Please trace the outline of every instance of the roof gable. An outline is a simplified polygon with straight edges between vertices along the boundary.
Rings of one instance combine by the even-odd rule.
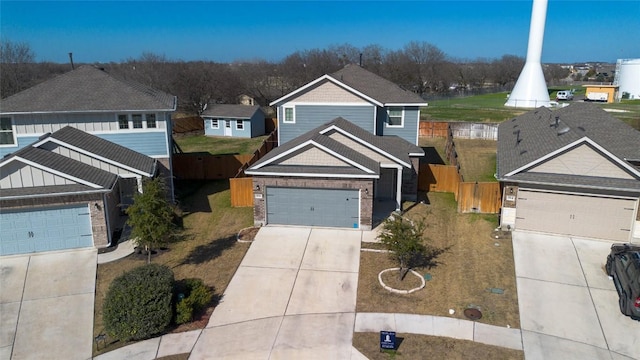
[[[2,172],[0,178],[0,189],[15,189],[48,186],[75,185],[80,184],[77,180],[65,177],[52,172],[45,168],[34,166],[17,158],[18,160],[9,162],[2,167]]]
[[[117,78],[100,69],[93,66],[86,65],[48,80],[0,101],[0,113],[45,113],[68,112],[98,112],[121,111],[174,111],[176,107],[176,97],[138,83]]]

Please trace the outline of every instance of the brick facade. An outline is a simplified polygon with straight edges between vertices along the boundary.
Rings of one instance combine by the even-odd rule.
[[[262,226],[267,224],[266,211],[266,189],[271,186],[276,187],[310,188],[323,189],[360,189],[360,229],[365,230],[371,230],[373,219],[373,180],[363,179],[339,179],[321,178],[315,179],[311,178],[263,177],[253,177],[254,199],[254,222],[256,226]]]

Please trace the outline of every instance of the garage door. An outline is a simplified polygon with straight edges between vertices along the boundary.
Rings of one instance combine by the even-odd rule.
[[[267,187],[266,195],[267,223],[272,224],[300,225],[317,226],[359,228],[359,190],[287,188],[281,187]]]
[[[1,211],[0,216],[0,226],[2,233],[0,244],[0,255],[18,254],[86,247],[93,246],[90,216],[87,204],[80,206],[44,208],[15,211]]]
[[[584,196],[543,192],[519,189],[518,193],[516,217],[516,228],[518,229],[579,236],[621,241],[629,241],[630,237],[636,200],[590,196]]]

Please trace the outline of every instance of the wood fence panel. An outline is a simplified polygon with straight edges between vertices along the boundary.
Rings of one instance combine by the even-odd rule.
[[[210,180],[225,179],[234,177],[240,167],[254,156],[250,154],[228,155],[194,154],[187,153],[185,154],[173,154],[173,166],[174,174],[177,178],[185,180]]]
[[[447,137],[448,122],[424,121],[420,121],[419,136],[432,138],[435,137]]]
[[[465,213],[473,212],[474,213],[498,213],[501,205],[500,187],[498,182],[485,182],[481,183],[469,182],[463,182],[459,184],[458,193],[458,212]]]
[[[460,176],[455,166],[432,164],[421,164],[419,170],[419,183],[418,187],[420,191],[449,192],[456,193],[458,189],[458,185],[460,181]]]
[[[253,182],[251,177],[246,177],[242,178],[230,178],[229,181],[230,185],[231,203],[231,207],[248,207],[253,206]]]

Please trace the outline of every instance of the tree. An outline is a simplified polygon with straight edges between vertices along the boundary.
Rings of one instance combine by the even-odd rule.
[[[429,249],[424,243],[423,234],[425,227],[424,221],[413,222],[399,215],[394,215],[383,222],[383,230],[377,237],[385,247],[390,251],[391,257],[399,263],[400,269],[400,280],[403,280],[410,268],[422,263],[424,259],[429,257]]]
[[[174,233],[173,216],[173,209],[166,197],[167,192],[163,181],[160,177],[150,180],[146,180],[143,184],[143,193],[135,193],[133,204],[125,211],[129,217],[127,223],[132,227],[131,236],[134,242],[138,246],[144,246],[148,256],[147,263],[151,262],[151,252],[154,245],[166,243]]]
[[[32,66],[34,62],[35,55],[27,43],[19,42],[13,42],[9,40],[2,40],[0,43],[0,64],[1,68],[0,85],[0,97],[4,98],[14,94],[27,88],[31,85],[32,77]]]

